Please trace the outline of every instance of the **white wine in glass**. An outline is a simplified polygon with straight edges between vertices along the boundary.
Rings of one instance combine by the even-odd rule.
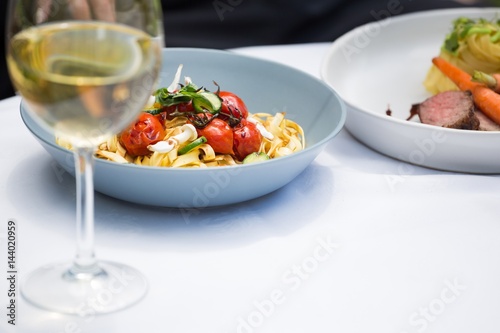
[[[97,260],[94,253],[94,212],[93,157],[97,145],[123,129],[137,117],[154,89],[160,66],[163,27],[161,17],[162,13],[159,1],[153,0],[74,0],[66,2],[47,0],[10,0],[7,33],[7,61],[12,82],[23,98],[23,104],[39,123],[53,131],[54,135],[70,143],[74,147],[77,194],[76,217],[76,255],[71,262],[45,265],[31,273],[21,286],[21,293],[31,303],[45,309],[57,312],[84,315],[113,312],[129,306],[140,300],[147,291],[147,282],[144,276],[133,268],[124,264]]]

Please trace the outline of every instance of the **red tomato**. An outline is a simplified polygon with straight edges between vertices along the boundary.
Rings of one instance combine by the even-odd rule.
[[[213,148],[215,152],[223,154],[233,154],[233,131],[231,127],[224,121],[220,119],[216,118],[211,120],[207,126],[201,129],[197,129],[198,135],[203,136],[207,139],[207,143]]]
[[[262,136],[260,132],[257,128],[255,124],[245,120],[242,120],[242,122],[234,128],[233,133],[234,139],[233,149],[236,156],[241,162],[244,158],[248,155],[254,152],[258,152],[262,141]]]
[[[130,155],[138,156],[147,155],[151,153],[147,148],[148,145],[153,144],[163,139],[165,135],[165,131],[162,124],[158,119],[158,118],[146,112],[142,112],[139,117],[139,119],[120,134],[119,139],[120,142]]]
[[[238,119],[246,119],[248,115],[248,111],[247,107],[241,98],[233,93],[226,91],[220,91],[219,96],[222,100],[222,105],[220,113],[224,115],[228,115],[230,114],[234,117]]]

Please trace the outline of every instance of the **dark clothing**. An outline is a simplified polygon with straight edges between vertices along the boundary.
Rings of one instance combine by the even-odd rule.
[[[227,48],[256,45],[283,44],[332,41],[341,35],[359,25],[397,15],[424,10],[465,6],[456,1],[450,0],[333,0],[261,0],[190,0],[163,0],[166,46],[206,47],[211,48]],[[487,2],[477,0],[476,7]]]
[[[0,100],[10,96],[14,96],[14,91],[10,82],[8,74],[5,55],[6,53],[5,37],[6,33],[6,17],[7,13],[8,1],[6,0],[2,0],[0,6],[0,13],[3,13],[3,19],[0,23],[0,38],[3,40],[0,44]]]
[[[164,15],[165,41],[166,47],[197,47],[222,49],[244,46],[332,41],[344,33],[361,24],[411,12],[439,8],[460,7],[464,6],[452,0],[305,0],[191,0],[162,0]],[[7,73],[5,57],[2,57],[0,64],[0,99],[13,95],[13,91]],[[0,2],[1,12],[5,15],[8,1],[4,0]],[[5,36],[5,21],[1,25],[1,36]],[[484,6],[486,0],[478,0],[477,6]],[[5,54],[5,44],[1,43],[1,54]]]

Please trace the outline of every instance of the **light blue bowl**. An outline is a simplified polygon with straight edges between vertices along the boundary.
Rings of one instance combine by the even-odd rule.
[[[303,72],[284,65],[238,54],[231,52],[206,49],[178,48],[165,48],[163,52],[163,64],[160,76],[160,87],[165,87],[170,84],[179,64],[184,64],[183,75],[190,76],[196,85],[215,91],[214,80],[224,90],[229,90],[239,95],[246,103],[251,113],[263,112],[272,113],[286,110],[286,117],[300,123],[305,133],[307,146],[305,150],[288,156],[259,163],[227,167],[218,167],[195,169],[144,167],[131,164],[122,164],[96,159],[94,181],[96,190],[107,195],[129,202],[157,206],[185,208],[217,206],[236,203],[256,198],[277,190],[291,181],[304,170],[339,132],[345,123],[346,113],[344,104],[335,92],[323,82]],[[27,127],[43,146],[64,169],[74,175],[74,166],[71,152],[56,145],[52,134],[36,123],[21,102],[21,116]]]

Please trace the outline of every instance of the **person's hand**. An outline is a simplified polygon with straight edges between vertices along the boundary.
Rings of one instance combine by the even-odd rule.
[[[68,11],[74,19],[81,20],[88,20],[93,19],[111,22],[116,21],[115,6],[115,0],[69,0],[67,4]],[[35,18],[37,24],[48,21],[52,15],[56,15],[53,11],[61,10],[62,6],[53,6],[52,0],[37,0],[39,6]]]
[[[92,13],[95,17],[95,19],[105,21],[114,22],[116,18],[115,15],[115,0],[70,0],[68,3],[69,9],[75,19],[84,20],[88,20],[92,18]],[[91,11],[90,6],[93,6]]]

